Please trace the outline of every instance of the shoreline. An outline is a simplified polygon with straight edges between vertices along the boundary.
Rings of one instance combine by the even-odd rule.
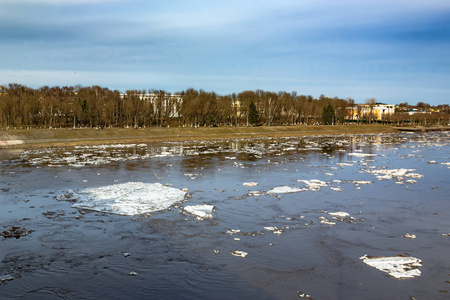
[[[129,128],[107,128],[103,129],[83,128],[74,129],[70,128],[44,129],[13,129],[0,131],[0,149],[17,149],[90,145],[107,144],[125,144],[159,142],[164,142],[201,140],[218,140],[242,138],[280,137],[299,136],[355,134],[386,133],[398,132],[396,128],[386,125],[373,124],[371,125],[302,125],[280,126],[267,126],[251,127],[239,126],[187,128],[177,127],[168,128],[152,127],[135,129]]]

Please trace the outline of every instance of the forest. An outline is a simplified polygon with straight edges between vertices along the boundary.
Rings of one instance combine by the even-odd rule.
[[[337,97],[332,98],[321,95],[317,100],[311,96],[299,95],[295,92],[275,92],[259,90],[221,95],[203,90],[189,89],[172,94],[163,90],[128,90],[124,93],[99,86],[74,86],[52,87],[45,86],[35,89],[19,84],[10,84],[0,87],[0,129],[17,128],[33,128],[120,127],[179,126],[268,125],[315,124],[342,124],[348,122],[348,108],[357,106],[352,98],[341,99]],[[427,119],[429,124],[442,122],[449,118],[450,107],[446,104],[433,107],[420,101],[416,107],[403,103],[399,105],[395,114],[378,121],[389,123],[422,122]],[[406,112],[413,108],[423,113],[411,116]],[[374,102],[373,97],[367,103]]]

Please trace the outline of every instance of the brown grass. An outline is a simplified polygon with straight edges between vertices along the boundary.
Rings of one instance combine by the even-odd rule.
[[[168,128],[153,127],[136,129],[115,128],[95,129],[87,128],[72,130],[74,129],[26,129],[6,130],[0,131],[0,141],[11,140],[24,140],[24,144],[12,146],[18,148],[39,147],[77,145],[84,145],[108,143],[133,143],[157,141],[175,141],[205,139],[218,139],[260,137],[272,137],[295,136],[351,134],[391,132],[396,130],[390,126],[380,125],[343,125],[327,126],[323,125],[317,126],[312,125],[308,126],[304,125],[287,126],[233,127],[218,127],[182,128],[178,127]]]

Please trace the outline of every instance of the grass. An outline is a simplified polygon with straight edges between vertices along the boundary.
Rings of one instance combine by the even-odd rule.
[[[187,127],[178,127],[166,128],[154,127],[134,129],[128,128],[116,128],[94,129],[90,128],[72,129],[20,129],[0,130],[0,141],[11,140],[22,140],[26,143],[14,147],[36,147],[70,145],[82,145],[106,143],[128,143],[158,141],[169,141],[203,139],[219,139],[253,137],[278,137],[287,136],[322,135],[372,133],[391,132],[395,131],[394,128],[384,125],[374,124],[372,125],[337,125],[331,126],[319,125],[271,126],[249,127],[242,126],[206,127],[195,128]]]

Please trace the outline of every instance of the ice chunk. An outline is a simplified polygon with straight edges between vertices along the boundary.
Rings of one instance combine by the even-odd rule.
[[[95,188],[86,189],[76,194],[77,201],[72,207],[122,215],[133,215],[147,213],[165,209],[176,203],[184,199],[186,192],[175,188],[165,186],[159,183],[131,182]]]
[[[351,215],[349,213],[345,212],[331,212],[333,213],[328,213],[329,215],[341,218],[347,218]]]
[[[237,256],[245,258],[245,257],[249,254],[243,251],[237,250],[232,250],[231,252],[230,250],[230,254],[234,255],[232,256]]]
[[[416,238],[416,235],[407,233],[404,235],[405,238],[414,239]]]
[[[210,218],[214,217],[212,215],[212,214],[214,207],[213,205],[196,205],[194,206],[185,206],[184,209],[186,211],[189,213],[194,215],[201,219]]]
[[[323,181],[315,179],[311,179],[313,180],[298,180],[299,184],[300,183],[302,182],[306,184],[308,189],[312,191],[318,191],[323,187],[327,186],[327,183]]]
[[[365,255],[359,258],[368,265],[386,273],[395,278],[400,279],[412,278],[421,275],[421,272],[418,268],[422,266],[422,260],[412,257],[407,257],[399,255],[392,257],[374,257],[367,255]]]
[[[371,157],[376,156],[376,154],[360,153],[349,153],[346,155],[350,156],[361,157]]]
[[[278,227],[264,227],[264,229],[268,231],[272,231],[274,234],[278,234],[279,235],[283,232],[282,230],[277,228]]]
[[[419,178],[423,177],[423,175],[411,172],[416,170],[414,169],[406,169],[400,168],[402,169],[385,169],[367,170],[367,172],[376,175],[377,179],[380,180],[389,180],[393,178],[395,178],[399,180],[403,179],[404,177],[415,178]]]
[[[264,195],[264,192],[260,191],[249,191],[248,194],[250,196],[259,196]]]
[[[253,187],[259,184],[256,182],[244,182],[243,185],[249,187]]]
[[[281,187],[276,187],[267,192],[269,193],[267,194],[277,194],[288,193],[292,193],[305,191],[308,189],[302,188],[297,188],[286,186],[279,186]]]
[[[15,278],[11,275],[7,274],[7,275],[0,276],[0,282],[13,280]]]

